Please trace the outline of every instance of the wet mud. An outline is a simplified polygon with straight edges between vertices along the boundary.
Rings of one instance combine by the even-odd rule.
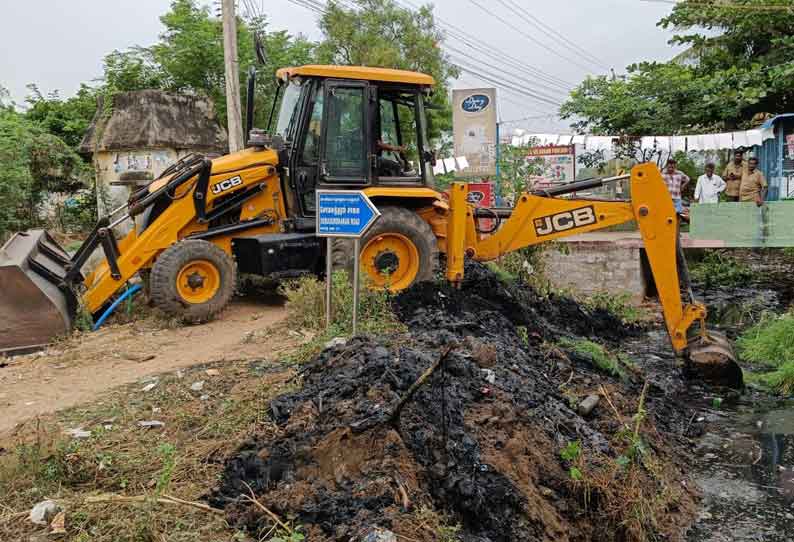
[[[228,461],[221,481],[210,503],[226,509],[228,521],[258,538],[271,530],[271,519],[242,495],[252,493],[273,512],[302,526],[309,541],[372,541],[376,529],[386,529],[407,540],[442,540],[440,524],[461,526],[456,538],[468,542],[597,540],[678,539],[695,514],[695,489],[688,487],[684,456],[692,412],[660,383],[648,386],[645,414],[634,433],[644,452],[634,468],[626,465],[626,423],[637,411],[644,379],[638,371],[620,379],[596,370],[591,359],[556,346],[560,337],[588,337],[614,348],[625,342],[639,341],[644,330],[626,327],[607,313],[592,313],[565,297],[543,298],[527,287],[505,287],[483,266],[470,265],[460,291],[441,284],[421,284],[395,298],[395,309],[410,332],[387,337],[356,337],[344,345],[328,349],[302,368],[302,388],[271,401],[268,413],[280,428],[277,434],[251,438]],[[583,417],[576,403],[599,390],[609,398]],[[560,451],[578,440],[582,452],[563,460]],[[436,364],[437,368],[411,396],[408,391]]]

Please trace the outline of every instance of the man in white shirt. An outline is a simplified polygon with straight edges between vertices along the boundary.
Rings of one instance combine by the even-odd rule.
[[[719,176],[714,174],[715,166],[712,162],[705,165],[705,174],[699,177],[696,184],[694,196],[698,203],[702,204],[709,203],[717,203],[719,200],[719,194],[725,190],[727,185],[723,179]]]

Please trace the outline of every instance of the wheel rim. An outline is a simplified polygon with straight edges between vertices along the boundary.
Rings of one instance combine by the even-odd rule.
[[[211,262],[206,260],[195,260],[182,267],[177,276],[177,290],[182,299],[189,303],[198,304],[207,302],[213,298],[220,288],[220,273],[216,266]]]
[[[361,253],[361,262],[364,270],[373,286],[378,287],[385,287],[392,291],[402,290],[410,286],[418,275],[420,265],[418,249],[411,239],[399,233],[385,233],[376,236],[366,243]]]

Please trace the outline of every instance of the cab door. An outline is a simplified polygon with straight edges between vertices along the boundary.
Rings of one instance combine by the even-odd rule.
[[[321,160],[319,180],[322,184],[333,185],[367,185],[371,183],[372,142],[370,104],[370,87],[367,82],[332,80],[326,80],[325,85],[324,110],[322,130]]]

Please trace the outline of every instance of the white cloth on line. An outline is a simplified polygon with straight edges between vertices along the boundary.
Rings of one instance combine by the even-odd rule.
[[[684,136],[687,138],[687,146],[689,151],[698,151],[703,149],[703,141],[701,136],[696,134]]]
[[[762,136],[762,140],[774,139],[775,137],[774,128],[772,127],[761,128]]]
[[[587,145],[589,150],[612,150],[612,145],[613,137],[609,136],[592,136],[587,139]]]
[[[570,145],[573,136],[571,135],[560,135],[558,140],[557,143],[559,145]]]
[[[442,160],[447,173],[454,171],[455,171],[456,167],[455,159],[453,158],[446,158]]]
[[[643,136],[640,142],[640,146],[641,150],[651,150],[655,149],[655,136]]]
[[[469,166],[469,164],[466,157],[464,156],[460,156],[455,159],[457,163],[458,169],[459,171],[467,169]]]
[[[716,139],[716,134],[704,134],[699,137],[702,137],[702,150],[707,150],[714,149],[718,148],[717,137]]]
[[[574,135],[572,139],[572,144],[585,144],[586,140],[586,136],[584,135]]]
[[[686,136],[671,136],[671,141],[670,148],[671,152],[685,152],[686,150],[687,139]]]
[[[671,138],[668,136],[656,136],[655,139],[656,149],[659,151],[670,151],[671,145]]]
[[[445,174],[445,171],[444,164],[443,160],[437,160],[436,164],[437,165],[433,166],[433,171],[434,175],[441,175]]]
[[[717,142],[717,149],[733,149],[733,138],[732,133],[728,132],[729,133],[720,133],[715,135]]]
[[[733,148],[735,149],[739,147],[744,147],[748,146],[748,142],[747,133],[744,131],[738,131],[732,132],[733,140]]]
[[[761,130],[758,129],[746,130],[748,144],[752,146],[761,145],[763,143]]]

